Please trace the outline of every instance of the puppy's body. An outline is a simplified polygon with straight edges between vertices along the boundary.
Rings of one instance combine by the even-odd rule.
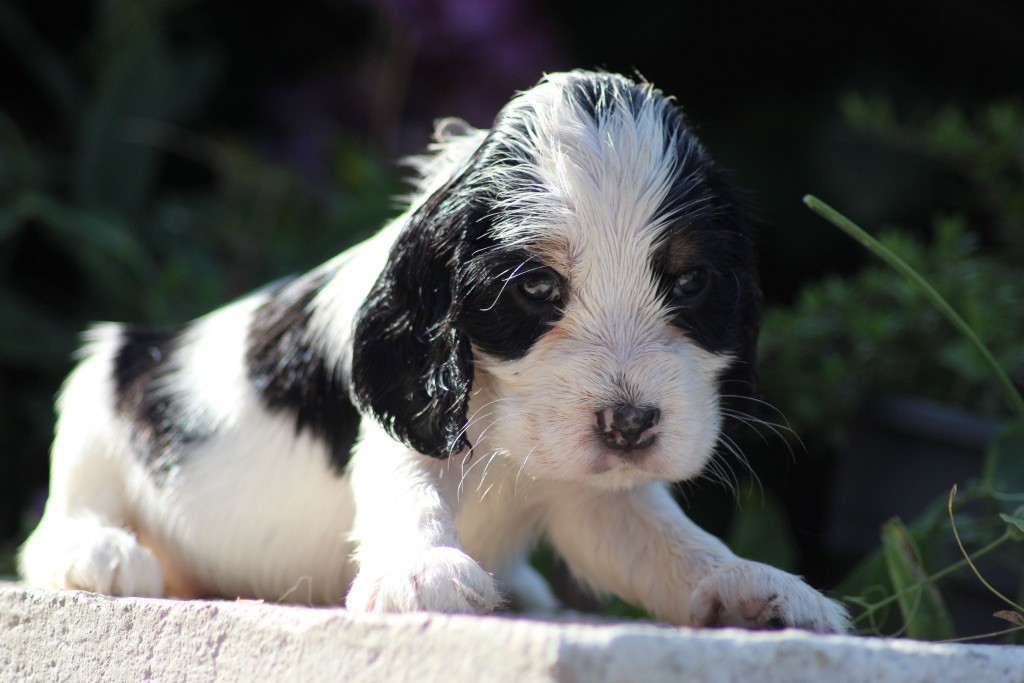
[[[612,75],[576,72],[551,76],[507,105],[490,132],[447,125],[408,209],[378,235],[301,278],[259,292],[178,330],[144,330],[108,325],[96,328],[61,396],[49,502],[43,520],[22,552],[22,570],[32,583],[125,595],[246,596],[347,606],[358,611],[489,611],[507,590],[535,609],[554,609],[558,603],[523,558],[540,533],[547,536],[584,582],[619,595],[674,623],[768,625],[789,624],[824,630],[845,628],[844,611],[789,574],[737,558],[683,516],[663,484],[699,475],[719,439],[724,401],[752,379],[759,306],[753,252],[746,224],[720,175],[672,102],[653,89]]]

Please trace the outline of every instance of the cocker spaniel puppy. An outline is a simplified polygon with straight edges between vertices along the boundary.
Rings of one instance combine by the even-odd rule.
[[[509,592],[534,609],[555,609],[557,601],[525,556],[540,535],[547,537],[578,578],[599,591],[610,591],[673,624],[801,627],[830,633],[847,629],[846,612],[793,575],[739,557],[686,519],[666,484],[698,476],[718,443],[728,394],[753,385],[760,302],[754,245],[746,219],[726,181],[674,102],[652,86],[615,75],[578,71],[548,76],[505,106],[489,132],[452,120],[440,123],[432,155],[419,161],[420,179],[408,210],[368,240],[303,276],[256,293],[172,330],[105,324],[94,328],[60,397],[49,500],[42,521],[21,552],[21,569],[30,584],[139,596],[245,596],[346,606],[357,612],[488,612]]]

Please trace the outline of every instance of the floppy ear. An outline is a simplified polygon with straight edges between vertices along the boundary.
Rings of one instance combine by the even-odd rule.
[[[747,384],[747,390],[752,397],[759,397],[758,382],[758,342],[762,316],[763,297],[760,285],[755,233],[749,213],[745,206],[735,205],[731,219],[741,226],[744,244],[742,257],[747,267],[741,281],[741,295],[737,350],[738,364],[736,370],[741,373]]]
[[[466,259],[470,236],[479,215],[464,193],[466,170],[428,198],[413,214],[392,248],[389,260],[357,315],[353,339],[352,394],[357,405],[377,419],[394,437],[419,452],[443,459],[469,445],[464,429],[473,377],[472,353],[469,339],[455,326],[461,309],[455,286],[460,266]]]
[[[761,323],[763,299],[759,279],[754,218],[740,191],[736,190],[719,172],[711,181],[720,200],[716,213],[716,218],[723,229],[731,233],[733,237],[732,256],[737,267],[734,272],[739,289],[738,296],[738,310],[733,347],[736,360],[722,378],[727,393],[756,398],[760,395],[758,389],[758,340]],[[750,403],[742,407],[744,412],[750,412]]]

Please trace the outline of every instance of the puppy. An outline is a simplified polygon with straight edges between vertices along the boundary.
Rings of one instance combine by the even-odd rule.
[[[558,609],[547,584],[527,563],[527,552],[541,535],[548,538],[578,578],[596,590],[612,592],[673,624],[799,627],[832,633],[847,629],[846,612],[793,575],[739,558],[684,517],[665,484],[699,476],[720,439],[726,399],[753,386],[760,301],[754,247],[746,219],[729,186],[673,101],[649,85],[602,72],[552,74],[505,106],[488,132],[454,121],[441,122],[432,155],[418,162],[420,177],[409,209],[374,237],[299,278],[266,289],[173,330],[106,324],[94,327],[60,396],[49,499],[41,522],[20,553],[20,567],[28,583],[126,596],[240,596],[346,606],[355,612],[489,612],[510,592],[532,610]]]

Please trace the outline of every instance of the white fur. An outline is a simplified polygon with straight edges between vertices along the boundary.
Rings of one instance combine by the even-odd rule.
[[[670,324],[646,264],[666,218],[653,218],[680,163],[658,116],[667,101],[653,94],[634,117],[621,108],[595,124],[563,96],[568,75],[555,74],[518,98],[507,115],[523,125],[508,133],[514,146],[541,151],[527,170],[538,192],[504,195],[499,234],[537,250],[570,284],[564,317],[520,360],[502,361],[475,350],[475,376],[467,433],[475,447],[442,461],[411,451],[366,418],[344,477],[330,471],[328,449],[284,414],[267,411],[245,375],[245,329],[265,295],[257,293],[197,321],[168,387],[207,407],[187,418],[215,427],[214,434],[177,462],[169,462],[161,482],[143,465],[129,438],[129,427],[115,411],[111,369],[118,328],[98,326],[61,394],[49,498],[43,520],[22,551],[20,568],[31,584],[98,591],[115,595],[249,596],[304,603],[346,604],[356,611],[486,612],[498,606],[509,588],[530,608],[552,612],[558,603],[525,558],[538,536],[547,535],[578,577],[597,590],[614,592],[672,623],[769,625],[772,619],[829,632],[846,629],[845,612],[795,577],[739,558],[684,517],[663,483],[698,476],[712,455],[721,424],[715,380],[733,359],[704,351]],[[323,266],[337,271],[315,300],[315,329],[339,369],[351,366],[353,319],[415,207],[461,169],[487,133],[471,130],[434,146],[434,155],[417,163],[423,174],[410,208],[377,236]],[[594,412],[620,400],[660,406],[663,414],[656,443],[642,457],[623,459],[593,439]],[[506,169],[495,167],[491,180],[501,186]]]

